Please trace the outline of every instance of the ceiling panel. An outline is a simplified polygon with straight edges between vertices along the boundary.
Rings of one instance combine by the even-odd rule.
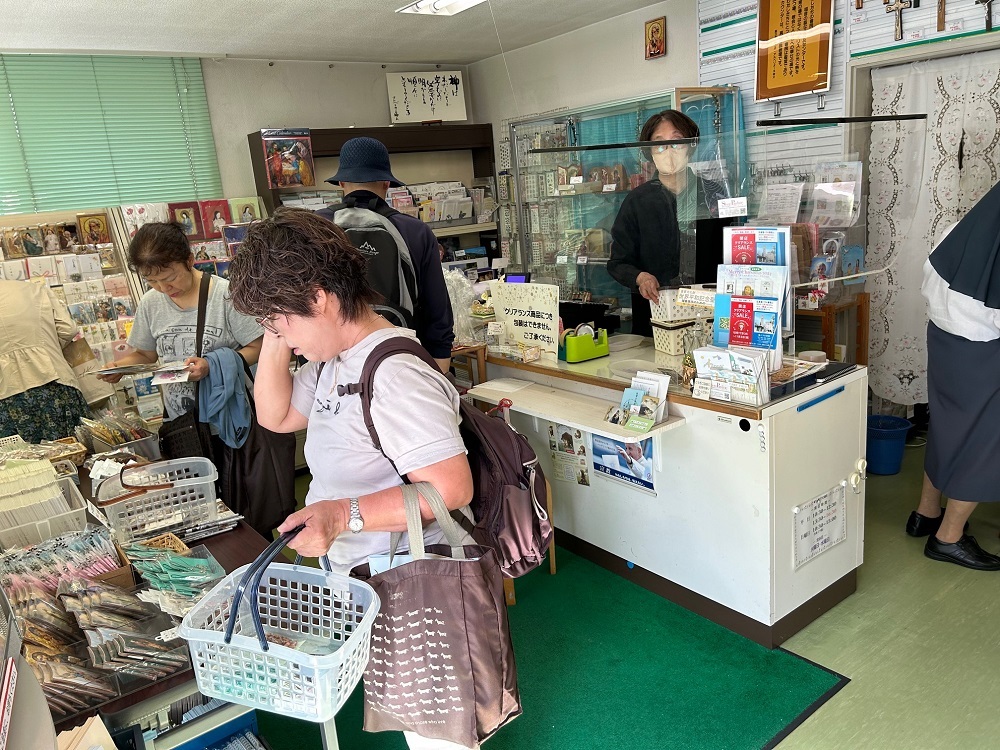
[[[427,17],[393,12],[407,0],[288,0],[278,3],[260,0],[169,0],[162,2],[135,0],[0,0],[0,50],[23,52],[149,52],[291,60],[361,61],[365,62],[466,64],[496,55],[502,49],[516,49],[653,4],[647,0],[491,0],[453,17]]]

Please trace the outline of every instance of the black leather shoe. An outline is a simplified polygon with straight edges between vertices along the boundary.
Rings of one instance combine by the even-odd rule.
[[[907,521],[905,529],[907,534],[913,537],[923,537],[936,533],[940,526],[944,512],[942,509],[942,513],[936,517],[927,517],[922,515],[915,511],[912,511]]]
[[[1000,558],[985,551],[979,546],[974,537],[965,534],[957,542],[952,544],[941,542],[932,533],[927,540],[924,551],[925,556],[931,559],[944,562],[950,562],[973,570],[996,571],[1000,570]]]
[[[924,516],[915,511],[912,511],[907,521],[905,529],[907,534],[913,537],[923,537],[937,532],[940,527],[944,514],[944,509],[942,509],[941,514],[932,518]],[[963,529],[963,535],[969,532],[969,524],[966,522]]]

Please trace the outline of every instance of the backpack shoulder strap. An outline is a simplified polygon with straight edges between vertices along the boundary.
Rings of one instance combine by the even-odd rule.
[[[359,382],[344,386],[338,386],[338,395],[358,394],[361,398],[364,422],[374,446],[385,455],[371,414],[371,406],[373,394],[374,375],[380,364],[386,359],[398,354],[409,353],[420,359],[436,370],[440,370],[438,364],[417,340],[403,336],[396,336],[378,344],[368,356],[363,367]]]

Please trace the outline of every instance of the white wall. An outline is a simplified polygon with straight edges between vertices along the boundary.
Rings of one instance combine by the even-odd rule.
[[[504,56],[495,56],[468,66],[469,89],[475,122],[492,122],[495,137],[499,138],[501,120],[567,107],[571,108],[619,100],[657,92],[680,85],[698,86],[698,36],[697,3],[692,0],[668,0],[506,54],[506,66]],[[647,61],[644,57],[644,22],[659,16],[667,17],[667,53],[665,57]]]
[[[232,197],[256,194],[246,134],[265,128],[295,127],[322,128],[391,126],[385,74],[397,70],[434,70],[433,66],[399,65],[385,67],[376,63],[337,63],[331,68],[328,63],[276,61],[272,67],[265,61],[232,59],[218,60],[204,59],[202,65],[224,193]]]

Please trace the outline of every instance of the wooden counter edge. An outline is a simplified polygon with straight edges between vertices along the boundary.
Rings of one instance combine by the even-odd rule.
[[[537,364],[520,362],[489,354],[487,362],[494,365],[512,368],[598,387],[624,391],[629,386],[622,382],[580,373],[552,368]],[[746,406],[729,404],[717,401],[708,401],[670,392],[668,402],[702,409],[741,418],[757,421],[762,420],[762,409]]]

